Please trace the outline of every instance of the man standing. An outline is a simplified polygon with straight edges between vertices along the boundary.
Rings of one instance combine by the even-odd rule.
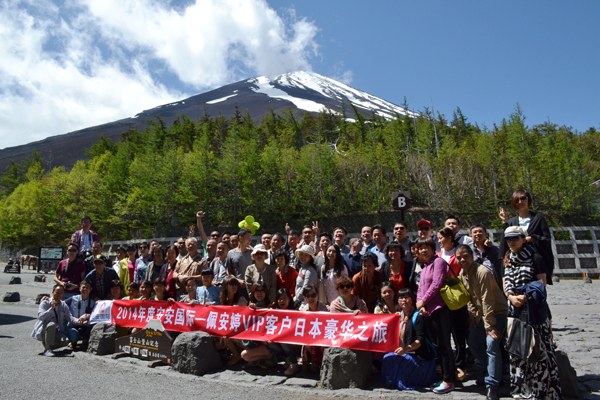
[[[478,263],[483,265],[491,270],[499,287],[503,287],[502,282],[502,278],[504,275],[504,268],[499,256],[499,249],[491,243],[491,241],[487,239],[487,231],[484,225],[480,224],[474,224],[470,229],[473,242],[475,261]]]
[[[252,232],[246,229],[241,229],[238,234],[239,242],[238,247],[229,251],[226,260],[226,267],[228,276],[235,276],[239,283],[242,289],[241,293],[247,298],[247,291],[245,279],[245,273],[248,266],[252,264],[252,260],[251,256],[252,250],[248,247],[252,239]]]
[[[110,291],[110,282],[114,280],[119,280],[119,275],[111,268],[105,268],[105,261],[101,258],[96,258],[93,262],[95,269],[90,272],[86,277],[86,280],[90,282],[91,286],[91,296],[95,301],[108,299]]]
[[[92,223],[92,219],[88,216],[81,217],[80,224],[81,229],[73,233],[70,240],[70,243],[77,243],[79,250],[79,256],[83,258],[86,252],[91,252],[93,243],[99,240],[98,234],[90,230]]]
[[[407,235],[408,231],[407,226],[405,222],[402,221],[395,224],[393,233],[395,238],[394,241],[398,242],[404,249],[404,256],[403,260],[412,262],[413,258],[412,252],[410,250],[411,242]]]
[[[347,236],[347,232],[345,228],[341,227],[336,227],[334,230],[333,234],[333,238],[335,242],[335,244],[339,247],[342,254],[348,254],[350,251],[350,247],[345,244],[345,240]]]
[[[359,238],[350,238],[350,252],[343,255],[344,260],[346,264],[348,271],[348,276],[352,279],[354,275],[358,273],[362,270],[361,257],[361,251],[363,247],[363,241]]]
[[[372,228],[369,226],[364,226],[361,231],[361,237],[363,242],[361,251],[361,255],[366,253],[367,252],[372,248],[375,246],[375,242],[373,240],[372,232]]]
[[[286,250],[287,249],[289,256],[289,262],[291,266],[298,270],[297,264],[298,263],[295,252],[300,242],[300,233],[296,230],[291,229],[288,234]]]
[[[261,238],[261,242],[265,247],[267,250],[268,252],[271,248],[271,241],[272,235],[269,233],[267,232],[263,234]]]
[[[55,273],[54,282],[63,287],[63,291],[61,295],[61,300],[64,296],[65,300],[75,295],[79,292],[79,285],[85,277],[85,263],[77,258],[78,252],[78,247],[76,243],[70,243],[67,247],[67,258],[63,260],[59,263]]]
[[[431,226],[431,222],[428,220],[421,220],[417,223],[418,231],[418,238],[414,240],[411,244],[411,249],[418,239],[432,238],[436,244],[436,252],[439,252],[441,250],[438,242],[437,235],[433,235],[433,230]],[[413,252],[413,256],[415,255]]]
[[[217,241],[213,240],[214,239],[209,239],[206,243],[206,262],[208,266],[211,263],[215,257],[217,253]]]
[[[382,225],[377,224],[372,228],[373,236],[373,240],[375,244],[368,252],[374,253],[378,259],[378,265],[380,266],[387,261],[385,254],[385,250],[387,243],[387,233],[385,229]]]
[[[315,232],[311,226],[309,225],[305,225],[302,230],[302,244],[310,245],[313,249],[315,251],[315,255],[318,251],[317,246],[314,240],[315,238]]]
[[[226,263],[227,255],[229,251],[229,245],[223,242],[217,243],[217,257],[214,258],[211,264],[211,268],[213,269],[214,277],[213,285],[220,287],[224,279],[227,275]]]
[[[111,265],[109,258],[102,255],[102,243],[97,241],[92,244],[91,255],[84,260],[86,267],[86,277],[94,268],[94,259],[101,258],[105,261],[105,265]]]
[[[178,252],[177,261],[178,261],[182,260],[186,255],[187,257],[188,251],[186,245],[186,238],[182,237],[181,237],[177,240],[176,244],[178,248]]]
[[[325,260],[325,256],[327,249],[333,244],[333,239],[331,235],[327,232],[322,232],[319,236],[319,251],[314,260],[318,272],[320,269],[324,264]]]
[[[201,264],[204,259],[198,250],[199,245],[197,239],[192,237],[186,239],[186,243],[187,255],[178,262],[174,272],[173,276],[182,294],[187,294],[186,287],[187,281],[190,279],[194,279],[197,283],[201,282]]]
[[[473,242],[472,238],[466,235],[462,237],[459,233],[460,229],[460,222],[458,218],[454,215],[447,215],[445,223],[445,227],[450,228],[453,232],[455,236],[455,241],[457,241],[459,245],[462,244],[469,245],[473,250]]]
[[[471,297],[468,307],[471,321],[468,343],[471,351],[478,361],[488,368],[485,378],[485,383],[487,390],[487,400],[498,400],[497,392],[502,376],[502,363],[501,350],[506,332],[508,309],[507,301],[497,284],[490,270],[474,261],[472,248],[467,245],[459,245],[456,250],[456,256],[457,262],[462,269],[460,276]]]

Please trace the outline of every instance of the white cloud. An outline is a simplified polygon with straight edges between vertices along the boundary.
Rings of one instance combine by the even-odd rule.
[[[342,61],[338,61],[333,67],[333,74],[332,78],[343,83],[349,86],[353,79],[353,72],[350,70],[346,70],[344,67],[344,62]]]
[[[131,116],[140,111],[184,97],[204,89],[221,85],[253,75],[272,75],[299,69],[310,70],[310,60],[317,52],[315,37],[318,30],[314,23],[296,17],[293,11],[286,21],[262,0],[197,0],[186,7],[175,9],[165,0],[68,0],[59,6],[48,0],[0,0],[0,119],[0,149]]]

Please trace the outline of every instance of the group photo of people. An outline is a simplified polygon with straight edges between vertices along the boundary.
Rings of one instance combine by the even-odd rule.
[[[66,248],[66,257],[56,267],[52,294],[40,302],[37,320],[31,336],[42,343],[45,356],[54,357],[54,350],[65,346],[74,350],[86,345],[91,329],[90,316],[96,302],[103,300],[137,300],[183,302],[190,304],[282,309],[307,312],[400,314],[399,347],[392,353],[373,352],[372,374],[389,388],[401,390],[426,390],[441,395],[452,392],[466,380],[473,380],[482,387],[488,400],[498,399],[501,386],[515,399],[562,399],[552,329],[552,314],[547,302],[546,285],[551,285],[554,266],[550,232],[544,216],[531,210],[533,203],[531,194],[524,190],[516,190],[511,197],[512,210],[499,209],[498,217],[504,233],[496,244],[489,239],[486,225],[479,222],[463,227],[459,215],[447,215],[442,226],[434,226],[429,219],[420,219],[414,225],[399,220],[392,226],[377,224],[362,227],[359,237],[350,237],[345,227],[339,225],[329,232],[321,231],[317,221],[298,227],[282,223],[280,232],[258,232],[260,240],[250,230],[205,232],[202,220],[206,213],[199,211],[196,215],[197,225],[190,227],[189,235],[167,245],[156,240],[117,247],[115,261],[102,254],[103,244],[92,228],[92,217],[81,217],[81,228],[73,234]],[[228,368],[240,364],[243,370],[268,370],[284,362],[285,376],[292,377],[303,371],[318,373],[322,366],[325,347],[214,337],[214,344]],[[524,356],[517,346],[524,328],[530,329],[535,338],[536,357]],[[409,232],[418,233],[411,239]]]

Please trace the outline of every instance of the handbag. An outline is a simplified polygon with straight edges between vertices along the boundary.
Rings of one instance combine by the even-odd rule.
[[[527,312],[522,312],[519,318],[509,317],[507,321],[507,333],[508,339],[505,345],[507,352],[511,355],[519,359],[528,363],[535,363],[539,360],[540,352],[540,337],[533,328],[527,321]]]
[[[462,281],[457,277],[451,267],[449,269],[452,275],[447,277],[439,291],[445,303],[450,310],[457,310],[467,305],[470,300],[470,296]]]

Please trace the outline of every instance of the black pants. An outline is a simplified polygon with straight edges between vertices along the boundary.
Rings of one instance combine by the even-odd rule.
[[[457,310],[449,310],[452,328],[452,335],[456,348],[455,360],[456,368],[459,368],[465,371],[467,366],[467,350],[466,350],[468,338],[469,324],[469,315],[467,305]]]
[[[451,345],[450,341],[451,329],[450,314],[448,309],[445,305],[444,307],[435,311],[425,319],[426,327],[430,334],[434,346],[437,352],[438,358],[441,362],[443,373],[443,379],[445,382],[452,383],[455,381],[455,373],[456,367]]]

